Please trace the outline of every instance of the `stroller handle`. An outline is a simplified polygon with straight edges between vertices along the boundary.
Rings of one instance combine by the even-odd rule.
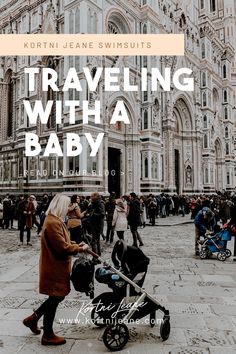
[[[95,258],[100,258],[98,257],[100,256],[91,250],[89,249],[85,252],[91,255]]]

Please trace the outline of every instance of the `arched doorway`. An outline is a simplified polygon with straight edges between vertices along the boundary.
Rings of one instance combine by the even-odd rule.
[[[107,110],[108,131],[107,152],[108,158],[107,165],[109,174],[107,179],[108,193],[115,192],[117,196],[133,191],[139,192],[138,191],[140,187],[139,168],[140,139],[138,133],[138,123],[133,118],[135,115],[130,102],[127,97],[121,96],[123,97],[117,96],[113,98]],[[114,111],[117,100],[122,100],[124,103],[130,124],[125,124],[119,121],[115,124],[109,124]],[[135,175],[134,171],[138,171]]]
[[[192,137],[192,121],[191,116],[190,109],[187,103],[184,98],[179,98],[176,102],[173,110],[174,124],[173,149],[174,147],[173,156],[174,163],[173,166],[174,177],[173,179],[175,192],[179,194],[189,191],[193,191],[193,160]]]

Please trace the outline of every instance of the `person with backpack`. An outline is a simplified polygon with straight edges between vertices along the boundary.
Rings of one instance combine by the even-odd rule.
[[[55,335],[53,329],[53,324],[57,308],[60,302],[64,300],[65,296],[69,294],[70,290],[71,256],[88,250],[89,246],[83,243],[79,244],[71,244],[70,237],[67,227],[64,223],[64,219],[67,214],[70,201],[68,196],[61,194],[57,194],[52,200],[47,211],[42,232],[41,239],[40,268],[39,290],[41,294],[48,295],[48,298],[28,317],[23,320],[23,324],[31,330],[35,334],[40,334],[40,330],[38,326],[39,319],[43,316],[43,335],[41,341],[41,345],[61,345],[66,343],[65,338]]]
[[[140,208],[140,203],[138,199],[136,194],[133,192],[131,193],[130,194],[130,200],[128,206],[128,215],[127,217],[130,228],[133,238],[133,246],[138,247],[138,243],[137,243],[139,240],[139,245],[140,247],[144,245],[142,241],[142,239],[138,231],[138,227],[141,225]]]

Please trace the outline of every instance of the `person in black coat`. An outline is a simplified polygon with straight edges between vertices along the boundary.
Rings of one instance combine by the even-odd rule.
[[[154,198],[153,196],[149,203],[149,208],[148,206],[149,212],[150,222],[153,227],[155,225],[155,221],[157,206],[157,204]]]
[[[9,194],[7,194],[5,198],[3,200],[3,212],[4,226],[7,230],[8,229],[10,225],[11,211],[11,199],[9,198]]]
[[[106,240],[106,244],[110,242],[111,245],[113,243],[114,235],[114,230],[112,227],[112,222],[115,208],[116,204],[115,199],[110,196],[108,201],[105,203],[105,207],[107,224]]]
[[[89,217],[90,221],[92,236],[92,250],[99,255],[101,255],[100,244],[100,236],[102,228],[103,222],[104,222],[105,210],[104,202],[102,201],[100,196],[99,193],[95,192],[91,194],[91,209]]]
[[[140,203],[135,193],[131,193],[130,196],[130,201],[128,205],[128,215],[127,217],[130,228],[133,238],[133,245],[134,247],[138,247],[137,241],[139,241],[139,246],[143,246],[143,243],[140,235],[137,230],[139,228],[137,227],[141,225],[140,207]]]

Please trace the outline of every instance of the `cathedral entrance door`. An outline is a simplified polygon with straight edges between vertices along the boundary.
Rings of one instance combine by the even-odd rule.
[[[175,181],[176,193],[179,194],[180,190],[180,170],[179,172],[180,164],[180,157],[179,150],[175,149],[174,151],[175,165]]]
[[[108,181],[108,189],[109,193],[115,192],[117,198],[120,197],[120,189],[121,191],[120,184],[121,164],[121,151],[118,149],[109,147],[108,150],[108,168],[109,172]]]

